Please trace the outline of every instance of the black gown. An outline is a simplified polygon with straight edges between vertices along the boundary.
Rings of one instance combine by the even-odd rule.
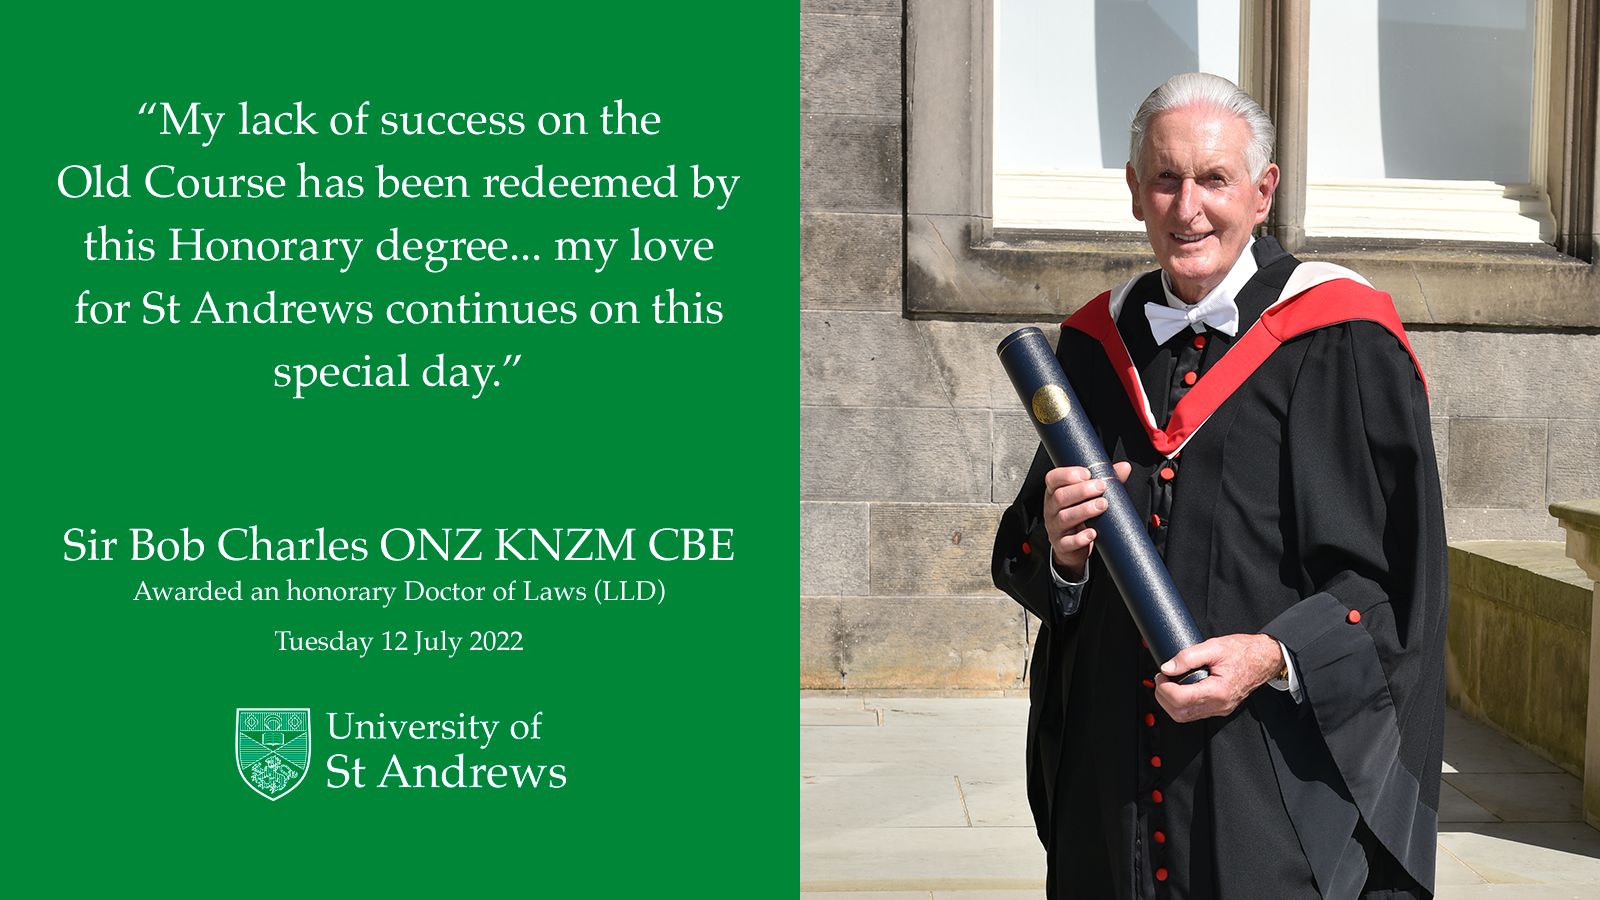
[[[994,582],[1042,621],[1031,670],[1027,771],[1030,803],[1049,861],[1050,897],[1308,898],[1432,896],[1443,722],[1443,651],[1447,590],[1442,512],[1425,387],[1408,347],[1378,323],[1358,320],[1329,325],[1286,340],[1223,402],[1173,459],[1158,452],[1099,341],[1069,327],[1062,334],[1057,354],[1113,460],[1132,463],[1128,490],[1205,636],[1264,632],[1285,643],[1296,661],[1304,702],[1264,685],[1230,715],[1182,725],[1169,719],[1153,698],[1154,664],[1100,559],[1091,559],[1088,587],[1071,610],[1051,580],[1042,510],[1043,477],[1052,464],[1041,450],[999,528],[993,559]],[[1144,302],[1163,302],[1158,272],[1135,284],[1115,320],[1156,420],[1163,425],[1180,399],[1237,341],[1223,332],[1186,329],[1158,347],[1144,318]],[[1238,295],[1241,337],[1280,293],[1298,263],[1268,237],[1253,246],[1260,269]]]

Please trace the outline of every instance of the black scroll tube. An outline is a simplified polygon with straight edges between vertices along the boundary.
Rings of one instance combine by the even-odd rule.
[[[1132,617],[1158,665],[1174,657],[1181,650],[1204,640],[1106,455],[1104,449],[1044,334],[1034,326],[1013,332],[998,345],[997,352],[1050,457],[1056,466],[1081,466],[1106,483],[1107,510],[1091,521],[1097,532],[1096,549],[1126,603]],[[1175,680],[1189,685],[1209,676],[1203,667]]]

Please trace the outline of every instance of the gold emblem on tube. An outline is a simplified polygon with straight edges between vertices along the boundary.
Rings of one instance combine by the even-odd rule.
[[[1067,416],[1069,400],[1066,393],[1059,385],[1047,384],[1038,389],[1032,397],[1031,407],[1034,417],[1042,424],[1049,425],[1060,421]]]

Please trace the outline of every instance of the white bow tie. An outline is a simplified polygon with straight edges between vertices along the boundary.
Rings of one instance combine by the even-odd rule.
[[[1239,313],[1236,305],[1231,298],[1218,295],[1182,309],[1175,309],[1164,304],[1146,303],[1145,310],[1151,332],[1157,344],[1163,344],[1185,328],[1192,326],[1209,326],[1232,336],[1237,334]]]

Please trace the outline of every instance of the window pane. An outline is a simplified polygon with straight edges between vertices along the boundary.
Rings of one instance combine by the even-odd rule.
[[[1308,179],[1382,179],[1475,180],[1512,184],[1529,182],[1529,170],[1536,0],[1347,0],[1311,3],[1311,37],[1308,94]]]
[[[1137,106],[1154,87],[1172,75],[1188,71],[1209,71],[1237,81],[1239,66],[1239,7],[1223,0],[996,0],[994,124],[995,217],[997,226],[1141,229],[1130,213],[1121,171],[1128,157],[1128,125]]]

